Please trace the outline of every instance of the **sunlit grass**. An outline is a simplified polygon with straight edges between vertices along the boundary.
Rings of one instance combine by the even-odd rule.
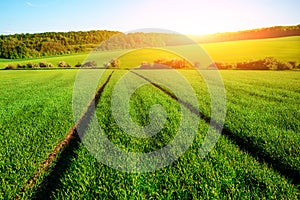
[[[261,162],[247,152],[238,147],[235,142],[222,135],[214,149],[204,158],[199,157],[199,150],[209,125],[199,118],[200,123],[195,141],[189,149],[176,161],[170,165],[155,172],[134,174],[122,172],[111,168],[97,161],[94,157],[90,155],[85,146],[80,144],[78,148],[74,149],[74,155],[68,158],[71,162],[63,166],[66,173],[62,175],[55,171],[51,180],[54,184],[49,187],[44,188],[40,195],[49,195],[53,198],[63,198],[66,194],[70,197],[83,198],[87,196],[91,198],[128,199],[148,199],[152,198],[167,199],[231,198],[236,199],[247,199],[251,198],[264,199],[280,198],[285,199],[294,199],[299,197],[299,193],[295,186],[285,177],[272,168],[272,164]],[[297,96],[297,87],[289,87],[286,83],[288,79],[294,80],[294,85],[299,83],[296,78],[298,72],[268,72],[258,73],[251,71],[229,71],[222,73],[228,96],[228,115],[225,126],[234,134],[238,134],[245,138],[250,137],[266,152],[259,152],[259,156],[265,153],[272,153],[282,159],[281,162],[290,161],[290,166],[297,167],[299,157],[297,148],[292,148],[290,153],[284,148],[293,142],[295,147],[300,143],[296,132],[299,126],[298,122],[295,118],[291,117],[293,112],[299,108],[294,106]],[[123,70],[115,73],[102,95],[97,108],[98,123],[105,131],[108,138],[116,145],[125,150],[143,152],[159,148],[172,138],[178,124],[178,102],[151,85],[146,85],[136,91],[130,102],[132,108],[130,112],[134,121],[142,124],[147,123],[147,109],[152,104],[161,103],[166,109],[169,115],[167,126],[158,137],[146,139],[139,139],[130,137],[119,128],[112,117],[110,100],[112,91],[117,80],[122,77]],[[209,115],[208,94],[203,86],[203,82],[197,73],[192,71],[184,71],[181,73],[188,77],[198,96],[200,109],[205,115]],[[253,92],[259,94],[261,90],[266,95],[272,95],[279,98],[282,92],[286,93],[286,98],[274,102],[277,107],[272,104],[268,98],[260,97],[255,101]],[[280,125],[276,122],[277,116],[271,113],[282,112],[284,107],[287,113]],[[283,76],[282,82],[272,80],[279,76]],[[289,133],[284,131],[293,123]],[[268,128],[264,126],[265,120],[269,121]],[[96,130],[91,129],[86,134],[92,134]],[[245,92],[234,88],[244,88]],[[264,79],[266,73],[270,73],[268,77]],[[279,139],[280,143],[273,143]],[[270,85],[269,90],[265,84]],[[130,88],[131,84],[125,86]],[[291,136],[289,140],[287,134]]]
[[[262,59],[266,57],[273,57],[279,60],[287,62],[291,61],[295,61],[300,63],[300,36],[295,36],[291,37],[287,37],[268,39],[252,40],[234,41],[228,42],[214,43],[202,44],[203,48],[207,51],[214,61],[233,63],[240,62]]]

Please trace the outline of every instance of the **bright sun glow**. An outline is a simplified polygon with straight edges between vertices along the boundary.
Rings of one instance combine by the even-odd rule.
[[[2,10],[0,14],[2,21],[0,29],[0,34],[11,33],[63,31],[111,30],[115,30],[125,32],[137,29],[152,28],[166,29],[185,34],[192,34],[197,35],[202,34],[243,30],[280,25],[295,25],[300,23],[300,13],[298,9],[300,6],[300,1],[290,0],[283,1],[277,0],[190,0],[159,0],[143,1],[137,0],[125,1],[121,0],[107,1],[92,0],[86,1],[54,1],[46,0],[42,2],[35,0],[29,0],[24,2],[18,1],[2,1],[1,6]],[[21,17],[16,13],[23,13]]]

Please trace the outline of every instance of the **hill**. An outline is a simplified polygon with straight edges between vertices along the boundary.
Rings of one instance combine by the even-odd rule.
[[[274,38],[292,36],[300,36],[300,23],[299,25],[293,26],[278,26],[263,28],[233,32],[219,33],[207,35],[199,36],[191,36],[193,39],[199,43],[205,43],[220,42],[229,41],[244,40],[259,39]]]
[[[300,65],[300,51],[299,47],[300,43],[300,36],[293,36],[291,37],[285,37],[268,39],[248,40],[213,43],[208,43],[201,45],[202,47],[208,54],[214,62],[220,63],[224,66],[230,65],[234,65],[238,63],[250,62],[272,57],[282,62],[293,62],[294,67]],[[86,58],[89,57],[89,53],[81,53],[79,54],[52,56],[39,58],[23,59],[0,59],[0,69],[10,65],[17,67],[19,65],[46,63],[51,63],[52,65],[57,67],[59,62],[64,61],[73,67],[79,63],[84,63]],[[167,55],[168,52],[165,53],[161,51],[151,51],[151,52],[141,49],[138,56],[128,56],[120,58],[121,63],[121,67],[128,68],[137,66],[144,62],[153,63],[156,59],[169,58],[174,58],[174,55]],[[195,49],[193,49],[196,45],[183,45],[179,46],[172,46],[165,48],[171,52],[176,52],[181,51],[190,52],[191,58],[190,63],[195,63],[200,62],[201,66],[206,66],[211,63],[204,63]],[[121,50],[119,51],[103,51],[95,52],[95,58],[91,59],[96,61],[98,66],[101,66],[112,59],[116,58],[120,55],[126,54],[127,50]]]
[[[109,50],[114,50],[129,49],[149,47],[159,47],[183,45],[190,44],[194,42],[189,38],[185,36],[176,34],[156,33],[132,33],[126,34],[116,31],[98,30],[100,31],[72,32],[51,32],[31,34],[0,35],[0,58],[13,59],[36,58],[46,56],[65,55],[69,54],[89,52],[96,47],[98,51]],[[295,26],[280,26],[265,28],[229,33],[221,33],[203,36],[194,36],[191,38],[200,43],[207,43],[228,41],[271,38],[290,36],[300,36],[300,25]]]

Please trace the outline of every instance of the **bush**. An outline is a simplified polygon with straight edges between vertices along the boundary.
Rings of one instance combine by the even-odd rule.
[[[33,64],[33,67],[31,68],[39,68],[41,66],[38,64]]]
[[[154,61],[154,66],[161,65],[167,66],[171,68],[177,69],[192,68],[193,68],[192,65],[183,59],[175,58],[171,58],[173,59],[158,59]]]
[[[220,62],[215,62],[208,66],[208,69],[235,69],[237,68],[236,64],[232,64]]]
[[[294,62],[283,62],[276,59],[272,57],[266,57],[266,58],[258,60],[245,62],[240,62],[235,64],[221,63],[219,62],[214,64],[216,65],[218,69],[233,69],[252,70],[287,70],[295,68],[296,63]]]
[[[97,67],[97,63],[94,61],[89,61],[85,63],[81,66],[84,67]]]
[[[11,64],[7,65],[4,69],[7,70],[16,69],[16,66],[15,66]]]
[[[26,65],[26,69],[27,68],[29,69],[34,68],[34,64],[30,63],[27,63]]]
[[[114,68],[119,68],[120,66],[120,61],[117,59],[112,59],[110,62],[111,67]]]
[[[47,67],[47,63],[45,62],[40,62],[39,65],[40,68],[46,68]]]
[[[113,59],[109,62],[104,64],[104,67],[107,68],[119,68],[120,66],[120,61],[117,59]]]
[[[273,70],[286,70],[293,69],[293,65],[290,63],[289,62],[287,63],[280,61],[272,57],[267,57],[262,61],[265,63],[262,63],[270,69]]]
[[[16,67],[16,68],[21,69],[27,68],[25,67],[27,66],[19,63],[18,63]]]
[[[140,66],[141,69],[148,69],[152,67],[151,64],[150,65],[147,61],[143,61]]]
[[[61,61],[58,63],[58,67],[63,68],[70,68],[71,66],[67,63],[65,61]]]
[[[54,67],[53,64],[45,62],[41,62],[38,64],[40,68],[49,68]]]
[[[78,68],[82,66],[82,64],[78,62],[77,65],[76,63],[74,67],[78,67]]]

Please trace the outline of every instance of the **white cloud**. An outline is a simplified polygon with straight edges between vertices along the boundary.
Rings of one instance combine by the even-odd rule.
[[[26,2],[26,6],[27,5],[31,7],[36,7],[30,2]]]
[[[26,2],[25,2],[27,6],[32,7],[38,8],[39,6],[39,8],[43,7],[47,7],[47,5],[38,4],[34,4],[28,1]]]

